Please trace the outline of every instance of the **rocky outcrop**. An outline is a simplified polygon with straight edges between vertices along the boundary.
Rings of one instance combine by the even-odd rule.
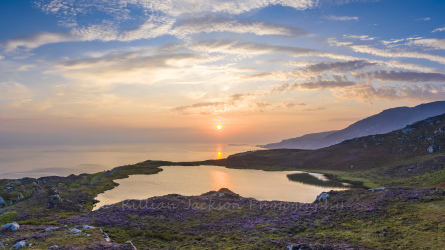
[[[16,222],[14,222],[6,224],[1,227],[2,231],[9,231],[14,232],[19,230],[20,229],[20,225]]]
[[[4,201],[2,197],[0,197],[0,206],[3,207],[7,205],[5,201]]]
[[[26,247],[26,242],[27,241],[23,240],[18,242],[10,249],[20,249],[24,247]]]
[[[430,154],[433,154],[434,152],[434,148],[432,145],[427,148],[427,152]]]
[[[318,202],[326,200],[329,196],[329,194],[325,192],[322,192],[321,194],[316,197],[316,201],[320,201]]]

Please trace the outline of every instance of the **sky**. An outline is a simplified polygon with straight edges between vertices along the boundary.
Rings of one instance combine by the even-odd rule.
[[[445,1],[437,0],[161,0],[1,0],[0,6],[0,145],[33,145],[174,142],[185,143],[267,143],[311,133],[341,129],[359,120],[393,107],[408,106],[445,99]],[[217,124],[223,124],[222,131],[215,128]]]

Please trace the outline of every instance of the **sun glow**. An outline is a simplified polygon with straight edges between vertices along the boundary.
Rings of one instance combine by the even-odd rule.
[[[219,124],[215,127],[219,130],[220,130],[224,127],[223,126]]]

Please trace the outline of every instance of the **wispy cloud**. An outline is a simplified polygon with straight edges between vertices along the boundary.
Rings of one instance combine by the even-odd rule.
[[[77,27],[66,33],[51,33],[47,32],[39,33],[17,38],[9,39],[0,44],[9,52],[18,49],[29,51],[44,45],[65,42],[102,41],[106,42],[111,41],[119,41],[126,42],[144,39],[150,39],[168,35],[174,36],[182,39],[186,39],[192,35],[203,33],[226,32],[242,34],[248,33],[260,36],[269,35],[296,36],[301,36],[308,33],[296,27],[290,27],[259,21],[254,22],[248,21],[242,21],[219,18],[219,19],[212,18],[190,19],[176,23],[175,19],[163,17],[150,17],[146,22],[134,29],[121,29],[111,24],[105,24],[93,25],[86,27]]]
[[[0,82],[0,99],[7,100],[13,100],[29,98],[31,95],[31,93],[27,87],[17,82],[10,81],[8,82]]]
[[[386,81],[414,82],[445,82],[445,74],[437,73],[410,72],[406,71],[378,70],[380,71],[367,72],[354,75],[359,79],[365,79],[374,80],[374,79],[385,82]]]
[[[80,39],[71,34],[61,33],[54,33],[45,32],[41,33],[38,33],[20,37],[18,38],[7,40],[1,43],[1,46],[5,48],[6,51],[12,51],[19,48],[23,48],[26,51],[37,48],[43,45],[54,43],[66,42],[79,40]]]
[[[369,41],[377,39],[374,37],[369,37],[368,35],[343,35],[343,38],[350,39],[358,39],[364,41]]]
[[[358,21],[359,19],[359,17],[353,16],[343,16],[327,15],[329,16],[324,16],[325,19],[333,21]]]
[[[361,84],[363,85],[358,85],[347,88],[334,90],[333,93],[336,96],[340,98],[353,99],[361,101],[365,103],[372,104],[374,100],[387,101],[393,101],[402,100],[418,102],[419,101],[428,101],[443,100],[445,97],[445,89],[443,86],[427,85],[422,87],[417,85],[411,86],[403,86],[399,87],[395,86],[385,86],[377,88],[369,84]]]
[[[423,39],[411,41],[409,44],[412,45],[416,45],[421,46],[427,48],[439,50],[445,50],[445,39],[439,39],[432,38],[428,39]]]
[[[445,26],[443,27],[434,29],[432,32],[433,33],[437,32],[441,32],[445,31]]]
[[[249,33],[257,35],[273,35],[296,36],[300,36],[306,34],[306,32],[296,27],[288,27],[271,23],[256,21],[257,22],[247,21],[230,20],[209,18],[202,18],[200,19],[189,19],[185,21],[181,21],[171,33],[179,37],[186,37],[192,34],[202,33],[223,32],[240,33],[238,34]]]
[[[330,62],[323,62],[312,65],[306,67],[305,70],[312,72],[318,72],[316,73],[327,71],[350,71],[357,70],[369,67],[374,67],[378,65],[377,63],[366,61],[368,60],[352,60],[352,61]]]
[[[325,57],[329,58],[347,60],[353,58],[353,57],[343,55],[343,54],[307,48],[262,44],[251,42],[242,42],[234,40],[212,40],[198,43],[187,48],[197,51],[209,53],[237,54],[244,56],[260,55],[264,54],[279,53],[285,54],[294,57]]]
[[[360,53],[369,54],[382,57],[393,58],[407,58],[424,59],[428,60],[442,64],[445,64],[445,57],[443,56],[413,51],[395,50],[390,48],[386,49],[377,48],[370,45],[365,45],[355,44],[351,42],[341,42],[334,38],[327,39],[330,44],[334,46],[347,47],[351,49],[356,52]]]

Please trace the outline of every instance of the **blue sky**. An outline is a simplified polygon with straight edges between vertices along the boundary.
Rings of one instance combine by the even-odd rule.
[[[263,143],[314,132],[341,129],[358,120],[392,107],[407,106],[444,99],[445,95],[445,5],[445,1],[383,0],[378,1],[356,0],[219,0],[213,1],[193,0],[39,0],[35,1],[13,0],[0,2],[0,134],[3,145],[22,144],[77,144],[133,142],[240,142]],[[224,124],[223,131],[215,131],[215,124]]]

